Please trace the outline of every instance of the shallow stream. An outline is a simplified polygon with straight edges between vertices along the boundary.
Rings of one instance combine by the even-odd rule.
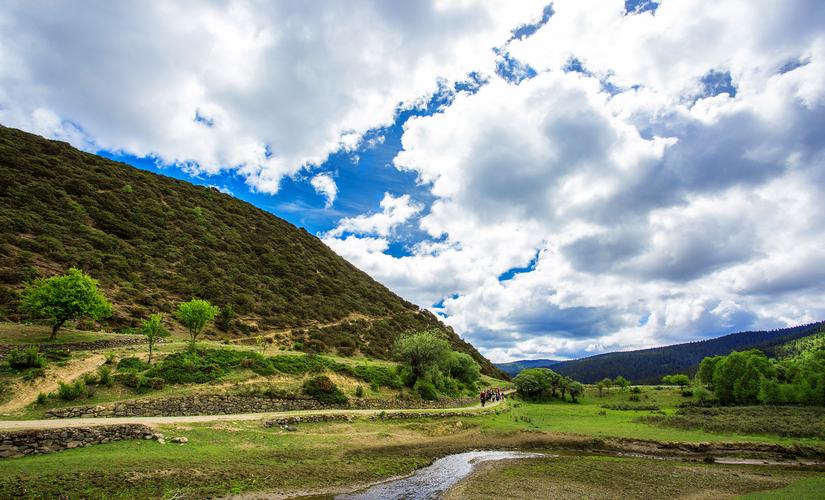
[[[407,500],[425,500],[437,498],[472,472],[476,465],[482,462],[512,459],[544,457],[549,455],[512,451],[472,451],[447,456],[437,460],[429,466],[419,470],[411,476],[378,484],[362,492],[340,495],[334,498],[342,500],[402,499]]]

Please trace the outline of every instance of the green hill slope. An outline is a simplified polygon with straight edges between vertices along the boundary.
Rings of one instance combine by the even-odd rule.
[[[355,346],[366,355],[386,359],[395,340],[403,332],[433,328],[441,329],[456,348],[472,355],[487,374],[501,375],[495,367],[430,313],[408,303],[333,252],[315,236],[249,204],[214,190],[147,172],[74,149],[70,145],[0,126],[0,319],[17,320],[17,296],[24,283],[38,275],[53,275],[75,265],[98,279],[116,310],[110,326],[133,326],[152,311],[171,312],[177,302],[197,296],[222,306],[231,304],[239,315],[234,337],[283,330],[286,341],[322,340],[330,349],[345,352]]]
[[[586,383],[593,383],[605,377],[614,378],[621,375],[638,384],[653,384],[660,383],[662,376],[675,373],[682,373],[693,375],[702,359],[715,355],[726,355],[735,350],[739,351],[756,348],[772,355],[773,349],[788,342],[808,336],[820,331],[825,326],[824,322],[771,331],[754,331],[734,333],[722,337],[694,342],[663,347],[631,351],[607,353],[585,358],[557,363],[552,366],[553,370]]]

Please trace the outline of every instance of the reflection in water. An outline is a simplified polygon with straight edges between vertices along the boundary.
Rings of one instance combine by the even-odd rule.
[[[336,499],[347,500],[396,499],[415,500],[434,499],[471,473],[476,464],[487,461],[542,457],[547,455],[508,451],[473,451],[447,456],[437,460],[431,465],[418,471],[412,476],[402,479],[379,484],[359,493],[336,496]]]

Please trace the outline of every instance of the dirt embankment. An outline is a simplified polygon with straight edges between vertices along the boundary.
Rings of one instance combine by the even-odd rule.
[[[47,368],[45,377],[36,379],[32,382],[18,381],[11,385],[8,390],[13,396],[10,400],[0,405],[0,414],[9,413],[22,409],[36,400],[38,393],[47,393],[57,390],[59,382],[72,381],[85,373],[95,370],[104,363],[104,356],[100,354],[96,354],[86,357],[68,361],[65,366],[52,365]]]

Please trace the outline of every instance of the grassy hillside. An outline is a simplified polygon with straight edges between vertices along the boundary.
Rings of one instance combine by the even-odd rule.
[[[371,357],[386,358],[395,339],[403,332],[433,328],[443,331],[456,349],[472,354],[488,375],[500,373],[487,360],[432,315],[397,296],[343,259],[311,234],[249,204],[214,190],[147,172],[74,149],[69,145],[0,126],[0,319],[21,320],[17,310],[19,290],[33,277],[55,275],[75,265],[98,279],[116,310],[108,325],[117,328],[132,326],[153,311],[171,312],[177,302],[197,296],[222,306],[232,305],[239,315],[235,327],[228,335],[239,337],[281,331],[280,341],[304,343],[312,338],[322,340],[331,351],[346,352],[354,349]]]
[[[726,355],[735,350],[740,351],[753,348],[758,348],[770,354],[773,348],[793,340],[803,338],[819,331],[825,326],[825,322],[811,324],[771,331],[762,331],[740,332],[713,339],[650,349],[609,353],[576,360],[559,362],[551,367],[555,371],[586,383],[593,383],[605,377],[613,378],[622,375],[637,384],[655,384],[660,382],[662,376],[674,373],[694,374],[699,364],[704,357],[716,355]]]

